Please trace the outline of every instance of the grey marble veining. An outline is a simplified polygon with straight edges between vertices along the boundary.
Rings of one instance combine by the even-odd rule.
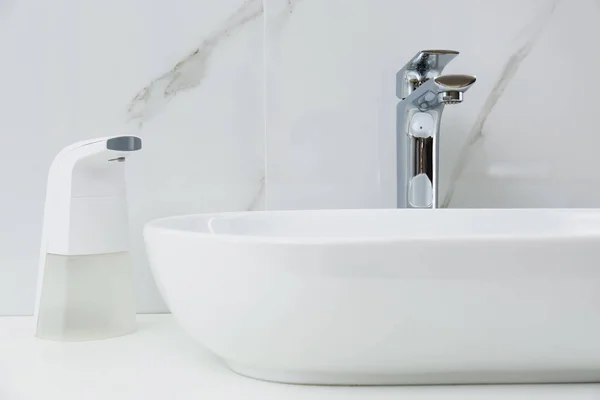
[[[468,136],[458,155],[457,161],[452,170],[449,186],[445,197],[441,203],[442,209],[450,205],[457,181],[460,177],[465,166],[468,161],[471,150],[476,143],[483,138],[485,125],[488,118],[509,84],[510,84],[521,64],[530,54],[548,22],[550,21],[560,0],[553,0],[549,5],[547,9],[536,16],[529,26],[523,30],[524,41],[508,59],[501,73],[484,103]]]
[[[263,12],[263,0],[247,0],[211,34],[203,40],[201,44],[187,56],[173,66],[173,68],[155,79],[136,94],[129,105],[128,112],[130,121],[137,121],[140,125],[149,120],[162,110],[176,94],[182,91],[194,88],[201,84],[205,78],[209,60],[212,54],[219,44],[238,32],[248,23],[258,18]]]
[[[246,207],[246,211],[256,211],[265,209],[265,194],[266,189],[265,174],[263,173],[259,181],[258,185],[258,189],[256,193],[249,203],[250,204]]]

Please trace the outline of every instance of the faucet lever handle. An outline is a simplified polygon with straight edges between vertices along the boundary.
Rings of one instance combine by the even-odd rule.
[[[422,50],[415,55],[397,74],[397,86],[396,90],[398,98],[404,99],[418,86],[428,79],[434,78],[440,75],[447,64],[459,54],[459,51],[449,50]]]

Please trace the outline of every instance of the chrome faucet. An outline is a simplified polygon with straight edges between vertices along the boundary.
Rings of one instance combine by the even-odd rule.
[[[469,75],[441,75],[443,68],[460,53],[450,50],[423,50],[415,55],[396,75],[396,87],[397,97],[401,99],[397,106],[397,208],[438,208],[439,144],[439,130],[442,112],[446,104],[456,104],[462,102],[464,93],[475,83],[476,77]]]

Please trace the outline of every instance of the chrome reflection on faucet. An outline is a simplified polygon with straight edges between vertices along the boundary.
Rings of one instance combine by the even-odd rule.
[[[397,106],[397,208],[438,208],[439,144],[439,130],[442,112],[446,104],[456,104],[462,102],[464,93],[477,81],[474,75],[441,75],[444,68],[459,52],[450,50],[423,50],[415,55],[396,75],[396,87],[397,97],[401,99]]]

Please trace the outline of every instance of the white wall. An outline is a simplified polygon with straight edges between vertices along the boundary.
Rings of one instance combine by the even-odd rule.
[[[600,54],[592,49],[600,38],[600,3],[595,0],[532,0],[528,1],[432,0],[423,5],[408,1],[374,0],[265,0],[267,85],[267,207],[276,208],[395,207],[395,73],[421,49],[453,49],[462,52],[443,72],[477,75],[477,82],[465,95],[463,104],[445,107],[441,129],[440,190],[443,204],[452,207],[600,207],[600,170],[596,161],[600,140],[598,133],[598,97],[593,73],[600,68]]]
[[[0,170],[0,315],[30,314],[33,309],[46,177],[51,160],[62,147],[81,139],[125,133],[139,133],[144,139],[144,151],[128,162],[128,176],[132,243],[138,310],[142,312],[166,311],[146,264],[141,234],[143,224],[151,218],[182,213],[260,208],[264,158],[262,95],[262,5],[260,1],[222,0],[218,2],[177,0],[163,1],[127,0],[82,1],[76,0],[0,0],[0,76],[2,80],[0,100],[0,132],[2,151]],[[149,86],[145,97],[132,102],[135,96]]]

